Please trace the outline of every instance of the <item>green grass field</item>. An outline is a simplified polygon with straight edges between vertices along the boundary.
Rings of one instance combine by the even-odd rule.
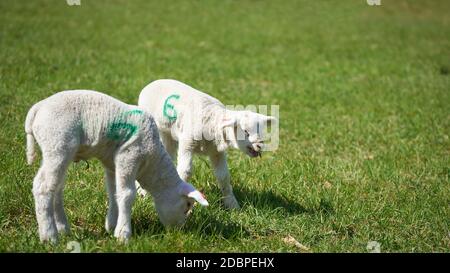
[[[213,1],[81,0],[81,6],[68,6],[64,0],[1,0],[0,8],[0,252],[65,252],[69,241],[80,241],[82,252],[299,252],[297,248],[282,240],[290,235],[313,252],[365,252],[369,241],[379,241],[382,252],[450,252],[450,1],[430,1],[382,0],[381,6],[368,6],[366,0],[290,1]],[[91,89],[101,91],[129,103],[136,103],[140,91],[147,83],[160,78],[173,78],[185,82],[218,98],[225,104],[280,104],[280,148],[275,152],[265,153],[261,159],[251,159],[235,150],[228,153],[233,186],[242,206],[240,211],[227,211],[221,205],[221,195],[207,160],[197,158],[192,183],[205,192],[211,204],[207,209],[198,207],[182,230],[167,230],[159,223],[151,198],[138,198],[133,208],[133,237],[128,245],[122,245],[103,230],[107,204],[102,167],[98,161],[74,164],[69,169],[65,191],[65,206],[73,233],[62,238],[57,246],[39,243],[31,187],[38,165],[26,166],[24,123],[26,113],[32,104],[58,91],[70,89]]]

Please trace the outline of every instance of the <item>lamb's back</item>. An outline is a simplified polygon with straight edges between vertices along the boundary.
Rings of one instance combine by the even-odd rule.
[[[186,119],[196,118],[203,115],[203,110],[213,107],[224,108],[224,106],[220,101],[215,98],[188,85],[178,81],[170,79],[163,79],[150,82],[140,93],[138,105],[151,113],[158,123],[158,127],[163,130],[168,129],[175,124],[181,125],[190,122]]]

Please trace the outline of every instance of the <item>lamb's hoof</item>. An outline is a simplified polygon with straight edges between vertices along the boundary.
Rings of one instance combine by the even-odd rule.
[[[105,231],[106,229],[107,233],[111,233],[114,232],[116,226],[117,225],[109,222],[111,221],[106,220],[105,223]]]
[[[124,244],[128,244],[129,240],[130,240],[131,234],[130,232],[122,232],[118,235],[115,235],[116,239],[117,237],[118,242]]]
[[[43,243],[48,243],[46,242],[53,244],[57,244],[58,242],[58,237],[56,233],[54,234],[46,234],[40,235],[40,241]]]
[[[128,243],[131,236],[131,231],[127,229],[119,229],[119,230],[116,228],[114,235],[120,243],[126,244]]]
[[[128,244],[129,242],[129,238],[123,237],[118,237],[117,239],[119,243],[124,244]]]
[[[224,206],[228,209],[240,209],[240,206],[238,202],[234,196],[226,196],[228,197],[224,197],[223,203],[224,201]]]
[[[70,233],[70,226],[66,223],[64,224],[57,224],[57,229],[59,234],[62,235],[69,235]]]
[[[137,192],[140,196],[145,197],[147,195],[147,191],[142,188],[140,187],[141,186],[137,187]]]

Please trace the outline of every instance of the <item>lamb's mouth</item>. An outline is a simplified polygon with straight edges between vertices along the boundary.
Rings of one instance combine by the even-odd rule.
[[[247,149],[250,157],[254,158],[255,157],[259,157],[257,156],[261,157],[261,151],[257,151],[250,146],[247,146]]]

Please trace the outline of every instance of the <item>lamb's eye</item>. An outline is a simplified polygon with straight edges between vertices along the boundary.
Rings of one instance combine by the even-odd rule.
[[[246,138],[247,137],[248,139],[249,135],[249,134],[247,130],[244,130]]]

